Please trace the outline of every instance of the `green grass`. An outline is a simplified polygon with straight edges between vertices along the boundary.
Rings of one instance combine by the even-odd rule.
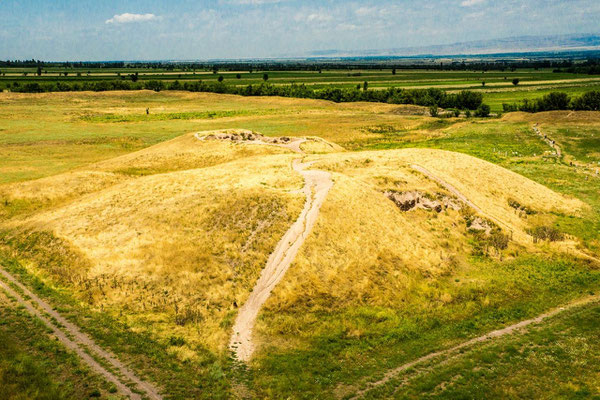
[[[426,134],[412,136],[410,130],[402,130],[382,133],[378,136],[363,139],[350,143],[348,147],[354,150],[382,150],[398,148],[418,147],[435,148],[466,153],[495,163],[500,163],[505,160],[515,160],[540,154],[549,149],[547,145],[535,135],[528,124],[522,123],[494,123],[474,121],[457,129],[448,130],[443,134],[430,136]],[[420,126],[419,128],[432,130],[443,129],[464,120],[452,120],[440,119]]]
[[[594,303],[559,315],[524,334],[505,337],[496,342],[481,345],[442,364],[438,360],[433,364],[409,374],[404,374],[385,385],[367,394],[366,399],[388,398],[405,399],[463,399],[476,398],[499,399],[520,399],[524,398],[539,399],[600,399],[600,348],[597,344],[600,339],[599,321],[600,317],[600,304]],[[402,378],[409,381],[402,385]]]
[[[117,399],[122,397],[114,393],[117,389],[112,385],[90,371],[88,367],[80,361],[79,357],[65,348],[49,334],[46,327],[38,320],[33,317],[23,308],[15,306],[4,294],[0,294],[0,389],[3,399],[9,400],[16,399],[58,400],[90,398],[96,394],[107,399]]]
[[[87,122],[99,123],[108,122],[130,122],[153,121],[187,120],[225,118],[238,116],[249,115],[250,111],[240,110],[235,110],[233,111],[215,111],[193,112],[166,113],[138,114],[127,114],[123,115],[113,114],[86,115],[81,119]]]
[[[596,83],[570,83],[550,84],[534,86],[523,86],[516,88],[497,89],[493,91],[484,89],[480,89],[484,94],[484,102],[491,106],[491,112],[498,113],[503,112],[503,103],[512,104],[521,102],[525,99],[531,100],[540,98],[552,92],[557,91],[568,93],[572,97],[578,97],[586,92],[594,90],[600,90],[600,84]]]
[[[357,388],[357,384],[367,378],[381,377],[382,372],[439,349],[446,348],[500,327],[538,315],[548,309],[600,289],[600,271],[592,270],[569,259],[553,260],[531,257],[521,257],[514,261],[502,263],[488,260],[473,260],[473,266],[469,271],[450,279],[425,282],[421,285],[422,291],[410,295],[411,301],[401,309],[372,308],[367,305],[360,308],[314,312],[299,309],[298,314],[272,315],[263,316],[278,326],[290,325],[281,320],[289,319],[315,322],[300,324],[300,330],[293,334],[303,342],[301,346],[290,351],[283,351],[273,347],[262,353],[256,363],[252,378],[253,386],[259,397],[283,397],[305,399],[316,398],[333,398],[338,385]],[[456,300],[442,307],[427,295],[436,291],[449,291]],[[363,331],[359,338],[351,334],[354,329]],[[276,342],[278,333],[270,332]],[[290,332],[280,332],[285,338]]]
[[[556,127],[550,126],[548,129],[544,128],[544,132],[557,142],[565,153],[571,156],[577,161],[587,163],[593,163],[600,168],[600,155],[600,129],[596,127],[580,126],[576,124],[563,125],[565,126]]]

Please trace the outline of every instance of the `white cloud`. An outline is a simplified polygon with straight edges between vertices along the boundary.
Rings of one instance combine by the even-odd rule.
[[[309,22],[325,22],[333,20],[331,19],[333,18],[329,15],[320,13],[315,13],[308,15],[306,19]]]
[[[148,13],[146,14],[137,14],[125,13],[123,14],[115,15],[111,18],[105,21],[106,24],[119,24],[123,23],[142,22],[158,19],[156,15]]]
[[[469,7],[484,3],[486,1],[484,0],[465,0],[461,2],[461,6],[464,7]]]
[[[266,4],[279,3],[287,0],[222,0],[219,2],[226,4],[248,5],[259,5]]]

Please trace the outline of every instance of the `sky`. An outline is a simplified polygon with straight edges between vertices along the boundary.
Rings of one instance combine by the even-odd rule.
[[[0,0],[0,59],[38,59],[51,61],[82,60],[176,60],[256,58],[302,56],[312,51],[329,50],[367,50],[431,45],[529,35],[600,33],[600,0],[375,0],[357,1],[325,0],[145,0]]]

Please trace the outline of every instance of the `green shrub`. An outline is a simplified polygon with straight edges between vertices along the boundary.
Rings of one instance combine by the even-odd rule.
[[[478,117],[488,117],[490,114],[490,110],[491,112],[490,106],[486,104],[481,104],[477,109],[475,112],[475,116]]]

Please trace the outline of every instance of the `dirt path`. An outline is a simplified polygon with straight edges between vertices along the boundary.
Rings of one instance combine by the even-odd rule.
[[[371,390],[387,383],[402,373],[417,365],[436,358],[445,356],[441,362],[447,361],[449,357],[453,357],[457,354],[452,354],[471,346],[480,343],[496,338],[511,334],[530,326],[541,322],[562,312],[567,311],[575,307],[585,305],[600,300],[600,296],[590,296],[570,303],[562,307],[557,308],[531,319],[525,320],[498,330],[493,331],[481,336],[472,339],[445,350],[434,352],[402,365],[387,372],[382,379],[368,384],[368,387],[358,392],[351,398],[354,400],[362,397]]]
[[[543,134],[539,128],[537,122],[533,127],[534,132],[540,136],[549,146],[555,150],[556,155],[559,159],[562,158],[562,153],[561,148],[557,145],[555,141]]]
[[[298,218],[279,242],[267,262],[248,299],[240,309],[233,328],[233,332],[229,346],[238,360],[246,362],[250,360],[255,347],[251,337],[257,316],[262,306],[266,301],[274,288],[278,284],[285,274],[315,223],[321,206],[333,184],[330,174],[324,171],[306,169],[313,163],[303,163],[298,159],[293,161],[293,169],[303,176],[305,183],[303,189],[306,199],[303,210]],[[304,141],[296,140],[289,144],[279,146],[288,148],[301,154],[300,144]]]
[[[490,215],[470,200],[463,194],[457,189],[449,183],[441,178],[435,175],[424,167],[417,165],[411,165],[411,168],[420,172],[430,179],[435,181],[458,198],[460,200],[481,215],[486,217],[493,221],[498,225],[503,226],[511,232],[513,232],[511,227],[505,223],[498,219]]]
[[[132,391],[124,382],[134,382],[137,391],[142,391],[145,397],[155,400],[163,399],[156,388],[149,383],[140,379],[129,369],[125,366],[111,353],[101,348],[88,336],[80,331],[78,327],[68,321],[57,312],[47,303],[30,291],[8,272],[0,267],[0,273],[5,279],[19,288],[30,299],[26,300],[1,279],[0,286],[4,290],[31,313],[41,320],[66,347],[72,350],[97,373],[101,375],[108,381],[112,382],[122,394],[133,399],[142,399],[141,395]],[[96,357],[101,359],[124,378],[124,380],[108,370],[85,351],[91,351]]]

